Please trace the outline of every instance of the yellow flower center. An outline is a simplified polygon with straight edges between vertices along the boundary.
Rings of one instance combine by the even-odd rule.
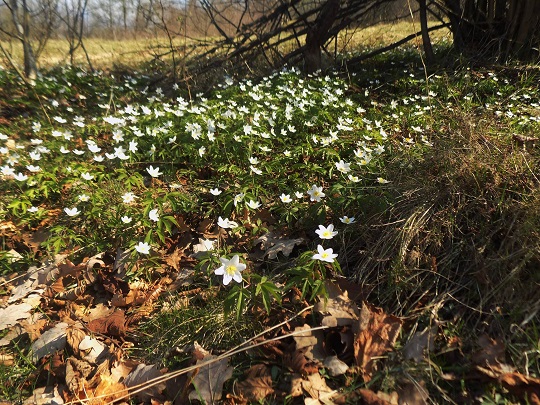
[[[330,255],[326,252],[324,252],[320,254],[321,258],[325,259]]]
[[[236,273],[236,266],[232,265],[230,265],[226,267],[225,271],[227,274],[232,276],[233,275]]]

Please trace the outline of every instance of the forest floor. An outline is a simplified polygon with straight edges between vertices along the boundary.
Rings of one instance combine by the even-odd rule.
[[[223,76],[215,89],[201,91],[162,79],[156,72],[122,68],[92,72],[82,67],[50,67],[31,89],[8,70],[0,71],[0,399],[8,402],[107,403],[124,400],[158,403],[370,403],[540,403],[540,272],[540,79],[539,67],[519,65],[442,67],[428,75],[414,47],[402,47],[350,71],[307,76],[292,68],[257,78]]]

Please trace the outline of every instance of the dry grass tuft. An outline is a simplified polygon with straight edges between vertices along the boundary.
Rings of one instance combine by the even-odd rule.
[[[441,136],[430,154],[421,161],[401,162],[388,166],[398,168],[389,175],[394,181],[396,195],[400,196],[388,211],[374,218],[363,228],[360,236],[354,275],[361,283],[372,286],[375,300],[402,316],[410,316],[437,306],[443,310],[437,315],[443,320],[449,317],[460,318],[472,326],[482,326],[486,333],[503,334],[511,323],[523,323],[530,315],[531,304],[538,300],[537,286],[540,280],[537,270],[540,263],[540,212],[537,207],[540,200],[539,182],[536,174],[540,169],[539,150],[527,151],[514,144],[507,134],[490,134],[488,121],[473,126],[473,119],[462,111],[448,112],[448,122],[454,122],[456,129],[448,129],[446,136]],[[445,314],[444,307],[453,310]]]

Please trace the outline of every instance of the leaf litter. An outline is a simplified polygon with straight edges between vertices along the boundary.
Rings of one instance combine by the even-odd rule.
[[[335,283],[327,282],[329,296],[320,300],[311,311],[318,320],[316,324],[307,323],[307,313],[293,321],[285,321],[278,331],[263,338],[267,343],[277,338],[274,345],[260,345],[257,352],[263,356],[253,358],[254,364],[233,385],[233,390],[224,395],[224,388],[233,375],[234,369],[228,355],[214,354],[196,344],[186,351],[192,360],[186,364],[192,371],[175,375],[175,371],[162,370],[155,364],[145,364],[126,358],[127,353],[123,348],[131,331],[142,317],[141,312],[149,316],[156,308],[153,302],[175,282],[176,275],[186,273],[182,266],[175,265],[186,257],[174,249],[169,261],[171,276],[166,275],[155,285],[127,283],[118,277],[117,270],[127,271],[126,263],[118,267],[118,259],[108,261],[103,254],[89,258],[76,265],[60,257],[40,269],[34,269],[18,284],[25,287],[11,289],[11,303],[2,310],[13,315],[0,318],[6,327],[19,328],[19,334],[32,336],[32,362],[44,365],[53,377],[45,387],[36,387],[34,397],[44,401],[57,397],[59,402],[89,401],[93,404],[100,404],[134,395],[141,401],[163,402],[178,399],[215,403],[225,397],[225,401],[259,401],[271,396],[276,398],[303,397],[306,403],[330,403],[339,396],[337,391],[328,385],[321,372],[326,368],[329,374],[339,376],[347,373],[356,365],[353,349],[359,345],[361,310]],[[280,252],[287,256],[302,239],[282,240],[273,237],[266,239],[264,246],[269,257]],[[50,321],[42,322],[40,329],[31,333],[23,319],[32,316],[37,304]],[[372,354],[367,347],[361,366],[365,367],[371,360],[368,355],[379,355],[392,347],[393,340],[377,346],[378,350]],[[198,249],[201,254],[212,245],[200,238]],[[32,305],[23,302],[34,294],[40,299]],[[378,327],[387,320],[380,309]],[[168,384],[167,379],[176,381],[177,385]],[[281,379],[276,379],[276,370]]]
[[[246,403],[268,399],[299,398],[310,404],[324,404],[362,401],[367,404],[426,403],[428,399],[424,384],[401,383],[397,390],[390,393],[376,392],[363,387],[344,392],[337,389],[352,376],[358,375],[365,384],[384,366],[385,358],[392,352],[404,322],[363,300],[365,294],[349,283],[326,281],[327,296],[321,298],[312,308],[297,298],[294,302],[307,310],[302,316],[286,319],[281,326],[246,345],[252,365],[235,377],[229,354],[213,353],[197,345],[183,349],[190,359],[180,370],[159,369],[158,364],[144,364],[128,357],[130,334],[140,320],[160,309],[154,304],[162,293],[188,287],[192,271],[181,263],[189,263],[189,256],[174,248],[169,263],[170,271],[162,274],[162,279],[152,285],[140,282],[127,283],[117,276],[128,269],[126,259],[107,260],[102,254],[87,259],[76,265],[60,257],[40,269],[34,268],[12,288],[1,311],[0,321],[3,329],[11,328],[0,342],[0,346],[9,347],[11,341],[25,335],[31,340],[32,361],[51,374],[48,384],[35,387],[31,401],[37,403],[90,401],[94,405],[135,396],[139,401],[156,403],[198,401],[209,403]],[[480,348],[474,358],[475,370],[486,378],[496,381],[510,391],[534,404],[540,393],[540,381],[517,372],[503,361],[505,349],[500,341],[482,335],[478,343]],[[404,359],[420,363],[433,351],[438,327],[434,326],[415,332],[400,351]],[[267,252],[274,247],[286,257],[301,240],[284,241],[284,245],[268,237],[261,245]],[[199,239],[198,252],[202,254],[212,248],[207,239]],[[1,353],[4,364],[11,364],[13,358],[7,353]],[[349,291],[355,291],[356,302],[349,297]],[[331,376],[335,380],[326,380],[325,375]],[[285,318],[278,310],[278,318]],[[76,294],[65,294],[70,290]]]

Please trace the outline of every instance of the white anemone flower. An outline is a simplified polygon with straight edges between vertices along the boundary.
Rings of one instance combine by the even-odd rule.
[[[314,260],[319,260],[324,261],[330,263],[334,262],[334,260],[338,255],[333,253],[333,248],[325,249],[320,245],[318,245],[317,248],[318,253],[313,255],[312,258]]]
[[[258,175],[261,175],[262,174],[262,170],[252,165],[251,164],[250,169],[251,171]]]
[[[150,166],[146,169],[149,175],[155,178],[159,177],[162,173],[160,171],[159,167],[154,168],[154,167],[150,165]]]
[[[158,222],[159,220],[159,216],[158,209],[152,209],[149,213],[149,217],[151,221]]]
[[[30,172],[35,173],[41,171],[41,168],[39,166],[31,165],[27,165],[26,167]]]
[[[319,236],[322,239],[332,239],[338,232],[334,230],[334,226],[335,225],[331,224],[327,226],[329,227],[322,226],[324,225],[319,225],[319,229],[315,231]]]
[[[233,202],[235,207],[238,203],[242,201],[245,196],[245,194],[244,193],[240,193],[236,195],[235,196]]]
[[[64,207],[64,212],[70,217],[78,215],[80,212],[77,207],[70,208],[66,207],[65,209]]]
[[[335,163],[336,169],[340,172],[345,174],[351,171],[350,167],[350,163],[347,163],[342,160],[339,160],[341,161]]]
[[[220,215],[220,217],[218,217],[218,226],[225,229],[230,228],[234,228],[238,227],[238,223],[234,221],[232,221],[227,218],[223,219]]]
[[[18,173],[13,175],[14,179],[18,181],[24,181],[28,179],[28,176],[20,172]]]
[[[223,275],[223,284],[227,285],[233,280],[239,283],[243,282],[241,273],[246,267],[245,263],[241,263],[238,255],[234,255],[230,260],[221,256],[219,261],[223,264],[213,272],[217,275]]]
[[[251,200],[247,203],[247,205],[248,207],[255,210],[256,209],[258,209],[261,205],[261,203],[257,201]]]
[[[137,197],[134,193],[130,192],[128,192],[121,196],[124,203],[127,204],[134,202]]]
[[[146,242],[139,242],[138,245],[135,245],[135,250],[139,253],[147,255],[150,253],[150,245]]]
[[[340,218],[339,218],[342,223],[347,224],[351,224],[355,222],[355,218],[353,217],[344,216]]]
[[[307,191],[307,192],[310,197],[310,201],[320,202],[323,197],[325,197],[325,193],[322,192],[323,188],[315,185],[313,185],[312,188]]]
[[[284,203],[288,203],[292,202],[292,199],[289,194],[284,194],[284,193],[280,195],[280,200]]]

